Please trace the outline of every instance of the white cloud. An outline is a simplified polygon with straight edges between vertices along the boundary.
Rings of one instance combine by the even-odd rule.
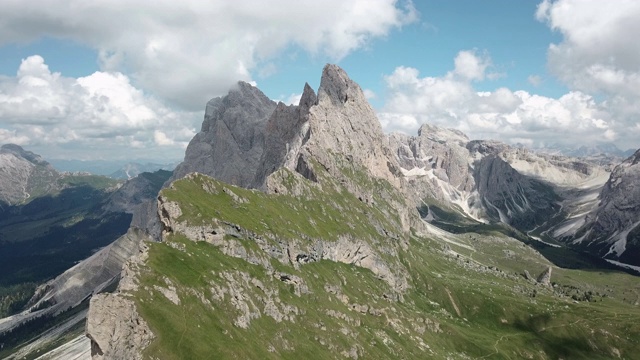
[[[178,156],[195,133],[195,128],[201,120],[195,113],[171,110],[155,99],[132,86],[129,77],[117,72],[96,72],[86,77],[70,78],[51,72],[42,57],[35,55],[23,60],[15,77],[0,77],[0,142],[27,145],[30,150],[47,149],[42,155],[53,158],[65,156],[64,150],[75,151],[77,156],[88,158],[97,157],[107,151],[112,157],[127,158],[131,156],[131,149],[136,149],[136,156],[142,158],[162,158],[169,155],[173,161]]]
[[[399,66],[392,74],[385,77],[387,95],[384,107],[378,115],[385,130],[415,134],[421,124],[429,123],[461,130],[476,139],[496,139],[511,143],[519,143],[536,146],[556,143],[571,144],[591,142],[620,141],[637,142],[638,130],[627,130],[624,122],[617,121],[608,102],[597,102],[592,96],[580,91],[572,91],[557,99],[505,88],[501,88],[488,92],[476,92],[471,83],[476,79],[481,79],[486,69],[475,71],[462,72],[460,68],[481,69],[475,66],[461,66],[459,61],[454,61],[455,69],[440,77],[420,77],[417,69]],[[465,64],[478,63],[470,59],[464,59]],[[491,63],[487,56],[483,62]],[[463,73],[467,76],[458,76]]]
[[[251,80],[252,71],[266,77],[277,70],[269,61],[292,46],[336,61],[355,50],[366,46],[372,38],[385,37],[391,30],[417,20],[417,13],[410,1],[387,0],[321,1],[249,0],[239,1],[161,0],[152,2],[140,0],[125,1],[121,0],[109,1],[51,0],[45,4],[31,1],[8,0],[0,2],[0,45],[18,41],[27,42],[45,36],[74,40],[99,51],[99,62],[103,71],[125,72],[138,85],[162,99],[198,112],[211,97],[222,95],[238,80]]]
[[[457,75],[464,79],[477,81],[484,79],[487,67],[491,65],[491,62],[487,55],[482,56],[478,56],[475,51],[460,51],[454,60],[455,68],[453,72]]]
[[[636,36],[640,33],[640,2],[632,0],[620,0],[611,4],[594,1],[565,0],[553,1],[546,0],[539,4],[536,15],[537,19],[547,23],[549,27],[563,35],[560,43],[550,45],[548,51],[548,61],[549,67],[555,75],[572,89],[599,96],[605,99],[602,104],[615,121],[617,129],[602,135],[608,138],[617,137],[623,141],[624,146],[638,146],[637,141],[624,140],[640,134],[632,130],[640,119],[640,46]]]
[[[640,61],[640,46],[636,38],[640,31],[640,2],[631,0],[616,1],[615,6],[607,6],[605,11],[602,3],[591,1],[563,0],[552,2],[545,0],[538,7],[536,15],[538,20],[546,22],[550,28],[561,33],[564,39],[558,44],[551,44],[548,51],[548,59],[550,67],[558,77],[572,87],[584,91],[611,94],[631,92],[636,96],[640,96],[640,70],[637,65]]]
[[[363,93],[366,99],[368,100],[375,99],[377,95],[376,96],[375,92],[370,89],[363,89]]]
[[[542,78],[538,75],[529,75],[527,79],[528,82],[535,87],[536,87],[540,86],[542,82]]]
[[[300,102],[302,95],[302,93],[293,93],[285,100],[283,102],[288,105],[298,105]]]
[[[163,132],[159,130],[155,130],[154,133],[154,140],[157,145],[162,146],[170,146],[174,144],[175,142],[174,140],[170,138]]]

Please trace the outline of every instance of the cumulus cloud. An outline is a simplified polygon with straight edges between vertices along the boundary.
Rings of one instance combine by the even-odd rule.
[[[533,94],[526,91],[501,88],[488,92],[479,92],[474,89],[473,81],[486,77],[487,67],[472,65],[491,62],[489,58],[479,58],[473,53],[462,51],[454,61],[454,69],[441,77],[421,77],[417,69],[406,67],[399,67],[391,74],[385,77],[387,96],[385,104],[379,115],[384,129],[388,131],[400,131],[414,135],[421,124],[428,123],[461,130],[476,139],[496,139],[511,143],[519,143],[531,146],[542,146],[558,143],[569,145],[588,142],[622,141],[635,142],[639,133],[635,130],[626,130],[625,123],[616,119],[608,101],[597,102],[592,95],[579,91],[572,91],[557,99]],[[462,68],[475,70],[461,71]]]
[[[485,76],[485,72],[487,68],[491,63],[491,62],[488,56],[478,56],[475,51],[460,51],[454,61],[455,66],[454,73],[466,80],[483,80]]]
[[[569,0],[550,1],[546,0],[539,4],[536,14],[537,19],[546,23],[549,27],[562,35],[562,41],[556,44],[550,44],[548,51],[548,64],[553,73],[570,88],[605,98],[604,104],[617,124],[616,134],[622,136],[628,128],[632,135],[638,136],[635,125],[640,121],[640,46],[636,38],[640,31],[640,2],[631,0],[616,1],[613,7],[601,2]],[[629,145],[638,146],[635,140]],[[606,136],[615,137],[610,131]]]
[[[640,32],[640,2],[632,0],[621,0],[616,2],[614,6],[608,6],[601,2],[593,1],[563,0],[553,2],[545,0],[538,7],[536,14],[537,19],[547,23],[550,28],[562,34],[562,42],[550,45],[548,52],[549,65],[556,75],[573,88],[590,92],[601,92],[609,94],[617,94],[621,92],[631,92],[637,97],[640,93],[640,45],[637,41],[637,36]]]
[[[363,93],[366,99],[369,100],[375,99],[377,96],[375,92],[373,90],[369,89],[363,89]]]
[[[15,77],[0,77],[0,143],[15,143],[28,146],[32,150],[49,149],[43,155],[50,157],[62,157],[64,149],[76,152],[76,156],[95,158],[108,151],[112,157],[129,158],[132,149],[136,149],[136,157],[160,159],[168,155],[174,160],[195,133],[195,127],[202,120],[195,113],[172,110],[133,86],[128,77],[118,72],[105,72],[99,71],[85,77],[75,78],[64,77],[59,73],[52,73],[41,56],[35,55],[23,60]]]
[[[268,76],[277,70],[270,60],[290,47],[300,48],[314,55],[324,56],[336,61],[355,50],[366,46],[372,38],[386,36],[391,30],[416,20],[417,14],[410,1],[386,0],[271,1],[249,0],[236,2],[223,0],[211,1],[189,0],[184,1],[162,0],[150,2],[141,0],[125,1],[107,1],[53,0],[44,5],[38,2],[7,0],[0,3],[0,45],[17,41],[28,42],[45,35],[79,42],[97,50],[102,71],[125,73],[145,90],[164,100],[168,100],[189,110],[198,111],[213,96],[223,95],[236,80],[251,80],[253,71],[262,76]]]
[[[297,105],[299,104],[302,97],[302,93],[292,93],[287,99],[283,100],[284,103],[288,105]]]

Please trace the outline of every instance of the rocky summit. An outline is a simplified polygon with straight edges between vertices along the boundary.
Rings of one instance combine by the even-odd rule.
[[[11,144],[5,144],[0,149],[0,204],[11,205],[19,204],[33,196],[36,196],[57,189],[57,181],[60,175],[50,164],[45,161],[38,155],[24,149],[17,145]]]
[[[637,162],[631,158],[609,174],[602,164],[554,155],[544,155],[492,141],[472,141],[458,131],[424,125],[417,136],[384,134],[360,87],[335,65],[325,66],[317,93],[305,84],[299,105],[276,104],[248,83],[239,83],[228,95],[208,102],[202,127],[187,148],[185,158],[154,202],[138,208],[126,241],[120,240],[122,256],[133,255],[124,262],[117,290],[92,294],[86,329],[93,359],[302,358],[435,358],[460,359],[483,358],[588,358],[593,359],[632,358],[639,346],[640,288],[636,277],[620,271],[593,254],[581,252],[570,239],[552,236],[563,226],[590,211],[608,212],[606,203],[596,206],[593,199],[609,194],[628,181]]]

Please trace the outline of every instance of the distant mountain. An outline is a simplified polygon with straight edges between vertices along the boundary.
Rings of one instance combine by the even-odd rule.
[[[36,286],[61,274],[126,233],[132,218],[132,214],[141,203],[154,199],[171,172],[162,170],[155,173],[143,173],[129,181],[116,180],[103,176],[80,173],[59,172],[39,156],[16,145],[8,144],[0,148],[0,244],[0,317],[19,312],[25,305],[42,307],[57,304],[51,311],[64,310],[86,297],[77,284],[66,289],[80,296],[65,304],[70,295],[60,296],[55,282],[41,287],[37,295],[33,297]],[[104,264],[88,270],[91,274],[103,274],[101,283],[107,276],[110,280],[120,271],[118,260],[110,260],[114,265]],[[0,335],[5,326],[14,327],[16,323],[9,322],[0,325]],[[70,280],[77,281],[77,276]]]
[[[400,163],[403,174],[409,179],[423,201],[424,213],[432,221],[443,222],[442,214],[438,220],[437,211],[448,210],[475,221],[503,223],[512,226],[521,231],[529,231],[545,223],[550,217],[560,212],[561,207],[558,203],[561,199],[555,188],[560,187],[575,186],[605,172],[599,166],[565,156],[541,154],[495,141],[470,140],[461,132],[426,124],[421,127],[417,136],[409,136],[402,134],[391,134],[389,138],[390,144]]]
[[[39,156],[16,145],[12,144],[5,144],[0,149],[0,204],[12,205],[20,203],[30,198],[59,189],[61,185],[56,181],[61,178],[61,174]]]
[[[135,173],[132,177],[142,172],[153,172],[160,169],[169,170],[173,170],[178,162],[168,163],[161,163],[156,161],[138,160],[119,161],[97,160],[76,160],[50,159],[49,161],[58,171],[77,172],[86,172],[97,175],[109,176],[118,179],[128,179],[126,173],[129,168],[130,174]]]
[[[534,151],[552,154],[556,154],[574,157],[580,157],[584,158],[593,157],[615,157],[623,159],[633,154],[636,151],[633,149],[629,149],[625,151],[621,150],[613,143],[600,143],[602,144],[589,145],[571,146],[556,144],[546,147],[533,149],[536,150]]]
[[[110,177],[116,179],[122,179],[126,180],[131,179],[135,177],[144,172],[152,173],[159,170],[172,171],[179,163],[163,164],[151,163],[147,163],[143,164],[135,162],[131,162],[126,164],[122,167],[116,171],[108,175]]]

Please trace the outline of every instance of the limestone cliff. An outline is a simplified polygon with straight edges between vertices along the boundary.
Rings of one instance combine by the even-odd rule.
[[[596,209],[586,217],[585,222],[575,236],[575,242],[586,247],[596,249],[603,256],[636,265],[640,264],[640,149],[614,169],[598,197],[599,203]]]
[[[223,98],[215,98],[207,103],[204,119],[201,130],[190,142],[185,154],[185,159],[174,171],[173,179],[178,179],[192,172],[199,172],[239,186],[248,187],[253,184],[260,160],[264,151],[265,131],[267,123],[277,104],[269,99],[258,89],[245,82],[240,82]]]

